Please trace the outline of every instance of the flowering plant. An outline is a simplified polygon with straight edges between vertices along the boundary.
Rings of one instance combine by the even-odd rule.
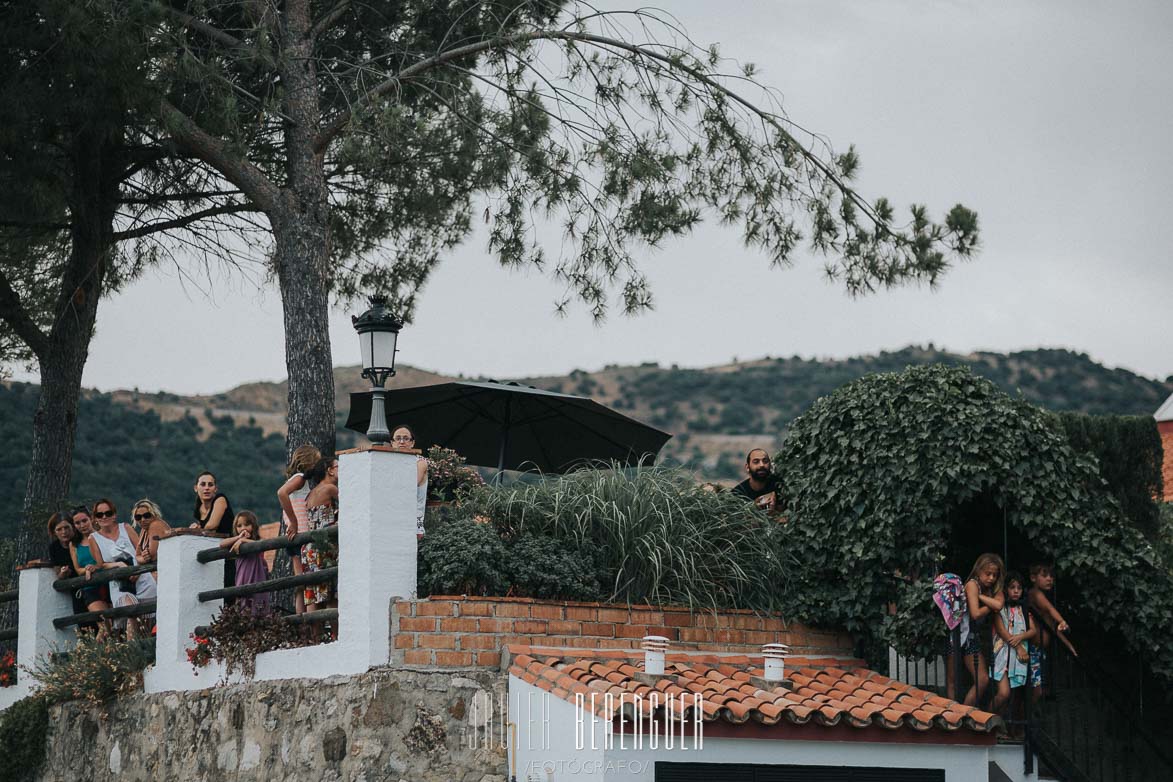
[[[11,651],[6,651],[0,658],[0,687],[6,687],[15,685],[17,672],[16,669],[15,654]]]
[[[451,501],[460,495],[484,484],[483,480],[475,469],[466,465],[466,459],[455,451],[435,445],[427,451],[428,467],[428,500]]]
[[[238,604],[225,606],[208,627],[206,636],[197,637],[193,633],[194,647],[187,649],[187,656],[193,667],[197,670],[215,660],[224,664],[224,673],[226,677],[238,671],[246,677],[254,676],[256,655],[270,650],[302,646],[308,643],[299,637],[297,628],[273,614],[254,615],[248,606]]]
[[[188,659],[192,666],[196,669],[206,666],[211,661],[212,657],[209,638],[202,636],[197,636],[193,633],[191,637],[196,645],[186,650]]]

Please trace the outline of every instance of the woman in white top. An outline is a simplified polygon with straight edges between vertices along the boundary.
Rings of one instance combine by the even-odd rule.
[[[320,451],[312,445],[301,445],[293,451],[286,473],[287,480],[276,492],[283,514],[284,533],[291,539],[300,532],[309,531],[306,512],[306,499],[312,487],[305,476],[321,459]],[[302,589],[296,589],[295,594],[295,610],[297,614],[305,613],[305,603]],[[299,576],[303,571],[300,552],[291,556],[292,572]]]
[[[96,569],[112,569],[138,565],[136,554],[140,542],[138,533],[127,523],[118,524],[114,502],[103,498],[95,503],[93,516],[99,527],[91,534],[90,550],[96,564],[86,567],[87,578]],[[144,573],[136,576],[133,585],[123,581],[110,581],[109,586],[111,604],[117,608],[156,598],[156,583],[151,573]],[[139,633],[138,621],[115,620],[116,627],[125,623],[128,639],[134,639]]]
[[[422,537],[424,533],[424,520],[427,497],[428,469],[428,462],[425,457],[419,456],[417,462],[417,537]],[[399,424],[392,431],[391,446],[397,450],[408,450],[416,448],[414,433],[408,425]]]

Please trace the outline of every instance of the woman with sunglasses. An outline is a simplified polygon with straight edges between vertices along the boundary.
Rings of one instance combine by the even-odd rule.
[[[150,499],[144,498],[136,503],[132,511],[134,523],[141,529],[136,558],[140,565],[156,561],[160,537],[170,531],[171,527],[165,520],[158,505]]]
[[[94,517],[98,524],[98,528],[91,537],[90,551],[95,561],[94,569],[110,569],[135,566],[139,564],[136,557],[141,538],[130,525],[118,522],[114,502],[104,498],[94,504]],[[109,582],[111,601],[115,607],[133,605],[156,597],[156,582],[149,572],[128,579]],[[139,625],[135,619],[114,621],[117,627],[125,623],[128,640],[138,637]],[[87,575],[93,572],[87,567]]]

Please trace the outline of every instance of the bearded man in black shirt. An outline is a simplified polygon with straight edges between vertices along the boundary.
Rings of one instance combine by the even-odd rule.
[[[746,458],[746,470],[748,477],[732,489],[733,493],[754,501],[758,507],[771,513],[776,509],[778,481],[772,473],[770,457],[764,449],[757,448],[750,451]]]

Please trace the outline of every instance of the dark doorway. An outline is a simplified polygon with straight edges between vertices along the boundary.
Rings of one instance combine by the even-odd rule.
[[[946,782],[944,769],[922,769],[867,767],[841,767],[798,765],[766,765],[657,762],[655,768],[655,782]]]
[[[956,573],[964,580],[968,577],[974,563],[981,554],[989,552],[1002,557],[1008,571],[1019,571],[1024,577],[1031,563],[1050,560],[1044,552],[1039,552],[1029,540],[1009,523],[1008,511],[1001,496],[993,490],[986,490],[956,504],[947,511],[950,533],[946,548],[946,561],[943,570]]]

